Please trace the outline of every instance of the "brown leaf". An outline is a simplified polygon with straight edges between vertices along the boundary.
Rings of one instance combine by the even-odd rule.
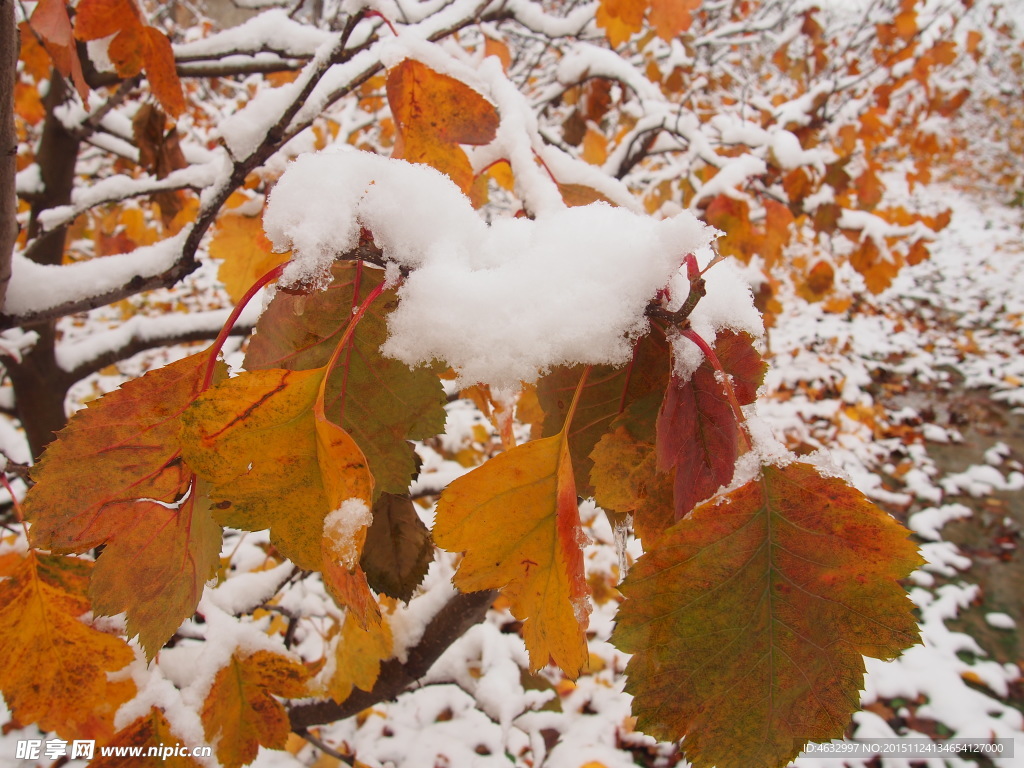
[[[373,508],[373,521],[368,531],[360,563],[372,588],[379,592],[407,602],[426,574],[429,565],[433,558],[433,546],[430,533],[417,514],[410,497],[385,493],[379,497]]]

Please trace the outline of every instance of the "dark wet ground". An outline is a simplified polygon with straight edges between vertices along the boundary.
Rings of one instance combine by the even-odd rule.
[[[980,597],[955,620],[946,622],[950,628],[971,635],[994,661],[1024,665],[1024,495],[1024,491],[993,491],[980,496],[945,494],[942,504],[959,503],[973,510],[972,516],[946,523],[941,532],[942,538],[955,544],[974,564],[958,579],[981,586]],[[926,442],[927,451],[942,476],[962,472],[971,466],[986,463],[985,453],[1001,442],[1010,449],[1010,454],[998,468],[1005,475],[1015,466],[1024,465],[1024,413],[992,399],[990,391],[958,388],[955,383],[945,389],[909,390],[892,397],[889,406],[899,408],[909,405],[920,413],[923,421],[958,430],[963,438],[962,442],[950,443]],[[1017,628],[1008,630],[991,626],[984,617],[991,612],[1008,613],[1017,623]],[[1024,711],[1024,687],[1018,681],[1007,703]],[[928,504],[918,502],[909,512]]]

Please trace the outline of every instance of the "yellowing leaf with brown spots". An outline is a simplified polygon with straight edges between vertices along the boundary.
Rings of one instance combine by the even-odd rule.
[[[590,456],[593,462],[591,477],[597,503],[604,509],[623,514],[631,514],[633,530],[646,546],[654,542],[675,520],[673,496],[674,472],[658,472],[655,445],[657,420],[663,393],[657,392],[633,402],[612,422],[609,429],[596,445]]]
[[[222,261],[217,278],[223,283],[232,300],[238,302],[257,279],[290,258],[290,253],[275,253],[271,243],[264,233],[261,217],[236,214],[226,214],[218,219],[209,248],[209,256]]]
[[[351,613],[345,618],[335,651],[335,667],[328,683],[327,694],[340,704],[351,695],[353,688],[369,692],[376,682],[380,672],[381,662],[392,657],[393,638],[389,621],[384,617],[378,624],[362,627]]]
[[[266,651],[258,651],[250,655],[243,655],[237,650],[226,666],[218,672],[203,707],[201,716],[207,741],[216,745],[216,756],[223,766],[234,768],[255,760],[260,745],[274,749],[284,749],[290,729],[287,712],[275,696],[294,698],[307,695],[308,670],[297,661]]]
[[[345,261],[332,266],[333,281],[325,290],[307,296],[279,292],[260,318],[246,354],[245,365],[248,370],[274,368],[302,370],[323,367],[342,341],[347,346],[327,380],[325,414],[354,438],[365,455],[374,478],[375,493],[405,493],[417,468],[417,459],[409,441],[433,437],[445,430],[445,395],[435,369],[423,366],[411,369],[400,361],[384,357],[379,351],[387,336],[387,317],[397,304],[396,291],[388,290],[372,303],[347,340],[345,336],[352,313],[384,279],[383,270]]]
[[[78,559],[39,554],[32,550],[12,568],[0,585],[0,625],[5,629],[0,635],[0,691],[15,718],[23,724],[36,723],[42,731],[54,731],[64,739],[90,738],[104,741],[114,733],[113,718],[117,708],[135,694],[135,686],[130,681],[110,682],[106,675],[122,668],[134,659],[134,654],[121,638],[100,631],[82,622],[80,617],[92,610],[86,592],[92,564]]]
[[[399,131],[392,157],[429,165],[446,174],[468,195],[472,186],[474,174],[469,158],[459,144],[482,145],[494,140],[499,120],[495,107],[479,93],[461,81],[437,72],[419,61],[406,59],[389,71],[386,88],[388,100]]]
[[[466,553],[453,580],[457,588],[468,592],[498,588],[509,601],[512,613],[523,622],[523,635],[534,671],[552,661],[574,680],[585,667],[588,655],[584,634],[589,612],[581,549],[583,542],[567,435],[564,431],[552,437],[531,441],[497,456],[448,485],[438,502],[433,534],[436,543],[449,551]]]
[[[919,640],[910,600],[898,581],[923,562],[901,526],[841,479],[821,475],[811,464],[795,463],[784,466],[764,466],[759,476],[722,497],[703,504],[660,537],[636,563],[620,588],[626,599],[620,607],[612,640],[621,650],[633,654],[626,671],[638,729],[663,741],[681,740],[684,755],[696,768],[777,768],[797,755],[806,741],[841,738],[852,713],[859,707],[865,655],[888,660]]]
[[[227,380],[201,395],[183,415],[183,454],[190,467],[211,484],[210,493],[216,517],[223,524],[250,530],[270,529],[271,541],[302,569],[322,570],[322,551],[325,517],[349,499],[359,499],[370,505],[373,480],[361,450],[343,429],[327,420],[323,412],[323,389],[326,367],[302,371],[272,369],[246,372]]]

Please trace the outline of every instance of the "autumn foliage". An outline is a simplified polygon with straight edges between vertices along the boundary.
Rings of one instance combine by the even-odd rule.
[[[964,4],[939,13],[918,0],[884,0],[859,14],[781,2],[602,0],[596,4],[454,3],[443,14],[366,12],[301,22],[281,13],[241,34],[189,33],[136,0],[41,0],[23,23],[15,98],[20,219],[3,327],[35,332],[2,348],[30,449],[0,560],[0,690],[17,723],[106,744],[168,743],[185,738],[179,722],[140,688],[163,650],[221,635],[207,679],[188,690],[205,738],[225,767],[249,764],[261,746],[281,750],[290,736],[396,695],[483,612],[459,601],[474,593],[512,612],[531,671],[571,680],[586,672],[593,586],[587,581],[579,501],[591,498],[644,548],[623,581],[612,643],[633,656],[626,671],[639,731],[676,742],[694,766],[783,766],[810,740],[839,739],[858,704],[866,656],[890,659],[918,640],[912,606],[898,582],[922,562],[903,529],[821,461],[799,460],[752,425],[766,368],[757,334],[727,318],[703,333],[695,319],[715,297],[710,279],[730,262],[744,269],[766,323],[794,294],[834,312],[852,311],[859,293],[884,291],[902,266],[923,260],[949,213],[892,206],[886,194],[888,179],[927,183],[937,156],[953,157],[963,139],[935,126],[969,107],[965,71],[984,65]],[[460,382],[447,359],[414,368],[381,352],[412,268],[382,246],[383,233],[365,230],[314,280],[285,279],[298,253],[269,240],[260,221],[288,159],[309,151],[342,145],[432,167],[446,175],[489,221],[588,205],[664,219],[688,210],[721,232],[715,258],[675,253],[679,280],[652,293],[626,363],[543,366],[513,397],[484,381]],[[437,648],[396,647],[391,617],[426,592],[424,577],[435,558],[454,565],[451,637],[423,622]],[[159,357],[61,424],[67,390],[138,352],[190,343]],[[491,426],[473,456],[443,444],[447,402],[471,401]],[[209,598],[241,569],[265,574],[266,593],[228,603]],[[115,314],[96,347],[69,354],[68,341],[98,306]],[[418,440],[464,469],[443,487],[428,488]],[[242,566],[231,559],[246,531],[261,537],[264,562]],[[70,276],[42,298],[25,290],[43,266]],[[292,642],[303,632],[322,635],[319,657],[297,654]],[[284,596],[300,587],[324,600],[321,615]],[[250,319],[260,290],[279,282],[257,321]],[[123,704],[142,714],[116,731],[114,718]],[[225,290],[208,292],[193,274],[215,274]],[[77,153],[70,174],[52,146]]]

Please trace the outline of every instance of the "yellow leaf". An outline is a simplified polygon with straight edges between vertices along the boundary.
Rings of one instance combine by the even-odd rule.
[[[389,622],[385,617],[377,624],[363,628],[350,613],[344,622],[335,652],[335,666],[327,688],[328,694],[338,703],[345,701],[351,694],[354,687],[364,691],[371,691],[379,675],[381,662],[392,656],[393,638]]]
[[[642,29],[644,16],[649,0],[601,0],[595,16],[598,27],[603,28],[612,47],[617,47],[626,42],[636,33]]]
[[[272,245],[264,233],[260,216],[223,215],[217,222],[209,249],[210,256],[223,261],[217,274],[232,300],[238,302],[257,279],[290,258],[290,253],[274,253]]]
[[[583,139],[582,158],[588,163],[593,165],[600,166],[604,163],[608,156],[608,140],[603,134],[596,130],[592,126],[588,126]]]
[[[435,543],[452,552],[466,552],[453,581],[464,592],[499,588],[509,601],[512,613],[523,622],[523,635],[534,671],[552,661],[573,679],[585,668],[588,656],[584,633],[589,611],[581,548],[583,541],[578,511],[576,489],[567,437],[564,430],[557,435],[523,444],[497,456],[449,485],[438,502],[434,532]]]
[[[327,368],[317,368],[303,371],[273,369],[250,371],[225,381],[201,395],[183,415],[182,452],[188,465],[211,484],[210,494],[218,521],[247,530],[269,529],[273,543],[300,567],[319,571],[323,566],[324,519],[350,498],[371,504],[373,480],[361,450],[346,432],[323,416],[323,384]]]

